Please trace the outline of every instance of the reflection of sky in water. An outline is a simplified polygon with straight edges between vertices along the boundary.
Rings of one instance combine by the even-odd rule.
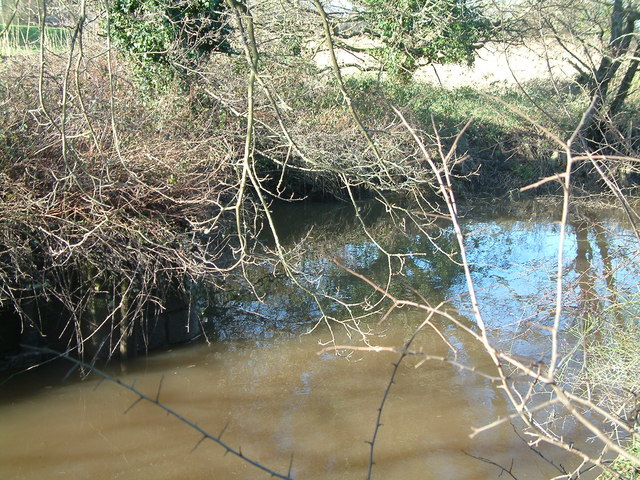
[[[504,325],[536,314],[538,308],[548,307],[549,296],[555,285],[556,266],[560,232],[557,225],[549,224],[529,224],[521,222],[481,223],[470,222],[465,225],[467,232],[479,232],[468,234],[467,243],[468,259],[472,266],[472,274],[481,308],[490,326]],[[575,242],[568,236],[564,250],[565,259],[575,257]],[[454,288],[453,295],[464,295],[466,291],[466,284],[461,277],[459,284]],[[468,302],[464,301],[459,303],[460,308],[469,308]]]
[[[488,328],[506,328],[515,333],[530,323],[550,324],[554,310],[560,225],[551,221],[481,220],[465,219],[462,225],[467,253],[481,310]],[[565,320],[581,310],[587,288],[601,299],[610,295],[609,289],[623,290],[633,288],[637,273],[628,260],[637,253],[635,238],[618,223],[606,221],[599,224],[570,224],[565,241],[563,268]],[[298,265],[315,283],[309,284],[312,289],[324,289],[331,295],[349,302],[361,300],[373,290],[335,265],[331,259],[335,256],[341,258],[345,265],[381,284],[386,282],[389,264],[387,258],[367,236],[357,233],[358,226],[350,225],[344,231],[345,244],[340,245],[341,233],[319,235],[305,245],[307,252]],[[408,284],[434,303],[447,299],[462,312],[471,310],[462,268],[455,265],[426,238],[415,235],[410,239],[388,238],[394,235],[387,232],[387,237],[374,235],[375,239],[385,245],[393,245],[389,252],[406,254],[403,276],[394,278],[392,287],[396,295],[403,298],[410,296]],[[266,291],[264,301],[237,302],[243,310],[260,313],[252,322],[253,326],[260,324],[264,334],[272,327],[279,329],[305,326],[316,321],[320,313],[310,296],[300,292],[289,280],[285,289]],[[435,241],[444,252],[455,252],[458,246],[450,228]],[[340,315],[340,307],[330,302],[325,306],[325,313]],[[610,271],[614,272],[606,282],[604,273]]]
[[[480,240],[470,235],[467,240],[469,261],[473,264],[472,271],[481,306],[488,315],[487,321],[495,327],[515,320],[529,318],[542,322],[546,313],[552,312],[557,278],[557,262],[560,233],[559,226],[554,224],[516,222],[506,223],[473,224],[466,224],[467,230],[482,230]],[[605,259],[612,262],[614,267],[618,267],[613,276],[614,282],[619,289],[632,286],[628,281],[633,279],[626,265],[627,255],[620,256],[620,252],[631,248],[630,237],[620,230],[611,232],[602,231],[598,237],[591,228],[579,236],[575,227],[570,227],[565,240],[563,258],[564,304],[569,308],[577,308],[583,300],[578,281],[591,282],[589,286],[600,298],[607,295],[604,273]],[[461,285],[458,292],[463,292],[466,287]]]

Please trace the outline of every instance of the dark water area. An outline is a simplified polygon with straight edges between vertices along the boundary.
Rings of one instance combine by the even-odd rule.
[[[215,435],[224,430],[223,441],[281,474],[290,470],[295,479],[364,479],[369,461],[369,449],[378,410],[399,354],[388,351],[326,351],[331,344],[363,346],[361,331],[371,346],[400,347],[426,318],[424,312],[403,308],[379,323],[388,305],[371,287],[334,264],[334,257],[403,298],[423,299],[434,305],[442,302],[462,324],[474,328],[462,269],[443,254],[457,251],[451,227],[445,222],[434,224],[431,238],[408,227],[401,236],[375,202],[362,202],[359,212],[368,234],[349,206],[292,204],[273,208],[282,245],[301,248],[290,260],[297,270],[298,285],[267,261],[248,272],[255,280],[255,293],[231,288],[210,306],[205,295],[194,306],[210,342],[200,341],[106,367],[110,374],[134,386]],[[134,403],[137,396],[122,387],[91,376],[82,381],[63,362],[11,376],[0,385],[0,479],[76,478],[81,479],[248,479],[270,477],[208,441],[199,444],[200,435],[150,403]],[[507,475],[497,465],[510,469],[518,479],[551,478],[559,473],[539,452],[570,470],[580,462],[546,446],[535,452],[516,434],[521,425],[506,423],[471,438],[471,430],[513,413],[503,393],[486,378],[439,361],[422,362],[419,357],[404,360],[383,410],[372,479],[489,479]],[[507,208],[465,208],[462,223],[480,306],[492,338],[502,347],[531,358],[549,358],[549,332],[535,325],[548,325],[553,314],[559,235],[559,212],[547,204],[524,204]],[[584,315],[597,314],[618,299],[632,295],[636,288],[638,247],[635,238],[616,213],[584,209],[571,220],[565,246],[562,348],[572,349],[572,329]],[[451,358],[485,372],[493,372],[492,362],[480,344],[445,318],[435,317],[434,328],[421,331],[411,348],[415,351]],[[366,306],[352,306],[355,323],[342,304],[367,297]],[[331,298],[316,298],[300,290],[299,285],[326,292]],[[570,425],[565,428],[582,445],[587,435]],[[403,256],[389,258],[378,247]],[[275,244],[265,231],[265,243]],[[322,321],[321,312],[334,320]],[[595,478],[591,471],[580,478]]]

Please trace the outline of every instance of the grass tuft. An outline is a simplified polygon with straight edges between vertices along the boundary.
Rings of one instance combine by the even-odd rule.
[[[0,24],[0,56],[28,55],[38,51],[40,44],[40,27],[36,25],[16,25],[12,24],[7,26]],[[67,43],[68,29],[57,27],[45,27],[45,47],[52,50],[58,51],[64,49]]]
[[[628,460],[620,457],[618,457],[610,466],[618,475],[614,475],[608,472],[605,472],[599,476],[597,480],[612,480],[621,478],[627,480],[636,480],[640,479],[640,470]],[[629,446],[628,451],[633,455],[640,458],[640,437],[636,436]]]

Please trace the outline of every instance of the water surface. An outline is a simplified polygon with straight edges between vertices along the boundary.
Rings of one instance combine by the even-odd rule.
[[[319,307],[285,281],[263,285],[261,302],[247,295],[225,299],[225,315],[203,308],[204,321],[209,324],[211,344],[201,341],[110,367],[108,372],[155,398],[212,434],[219,435],[233,447],[278,472],[300,479],[365,479],[369,463],[369,449],[378,410],[399,354],[386,352],[342,351],[340,356],[323,349],[327,343],[363,345],[337,324],[316,326]],[[270,477],[229,454],[210,441],[199,443],[199,434],[150,403],[135,403],[136,396],[122,387],[91,376],[82,382],[64,366],[57,365],[18,375],[2,385],[0,401],[0,479],[72,478],[85,479],[247,479]],[[470,439],[472,427],[479,427],[512,413],[499,389],[485,378],[436,360],[420,364],[413,356],[402,363],[384,409],[375,448],[374,479],[488,479],[506,475],[498,465],[511,470],[518,480],[548,478],[560,474],[540,453],[569,469],[578,462],[543,446],[536,453],[517,434],[522,425],[506,423]],[[559,228],[554,218],[536,218],[525,222],[508,217],[478,215],[463,222],[484,315],[496,340],[522,354],[543,358],[548,355],[548,335],[531,324],[548,322],[552,307]],[[337,268],[330,260],[334,255],[373,278],[385,278],[386,259],[367,238],[356,232],[353,216],[315,210],[312,216],[304,205],[280,213],[288,220],[289,230],[283,232],[284,242],[296,242],[313,227],[299,268],[319,275],[321,286],[343,300],[372,293],[371,288]],[[636,254],[629,233],[619,221],[607,218],[596,226],[572,223],[566,247],[567,309],[564,319],[568,330],[578,313],[592,307],[594,291],[604,300],[629,286],[635,273],[627,260]],[[397,251],[428,253],[408,257],[398,294],[411,295],[409,285],[434,304],[449,298],[448,308],[462,321],[473,327],[472,319],[464,313],[469,307],[461,270],[441,260],[418,234],[411,240],[384,237],[384,226],[374,221],[370,228]],[[456,353],[430,328],[423,331],[411,349],[456,360],[491,373],[493,365],[478,343],[442,318],[433,320]],[[362,323],[371,331],[370,344],[399,348],[425,318],[424,313],[403,308],[379,325],[380,314]],[[444,234],[444,245],[453,241]]]

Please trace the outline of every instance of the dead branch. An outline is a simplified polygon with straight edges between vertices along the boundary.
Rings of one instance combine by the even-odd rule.
[[[279,478],[285,480],[293,480],[291,473],[291,464],[287,474],[279,473],[246,455],[242,452],[241,448],[235,449],[222,440],[222,436],[226,430],[227,426],[223,428],[219,435],[214,435],[205,430],[194,422],[188,419],[178,412],[159,401],[160,393],[163,379],[160,380],[155,397],[152,397],[142,392],[133,384],[129,384],[97,368],[96,366],[70,356],[68,352],[60,353],[47,348],[40,348],[29,346],[25,346],[27,349],[64,359],[98,376],[102,379],[112,383],[135,394],[138,398],[123,412],[126,413],[132,409],[140,402],[146,402],[151,404],[164,411],[167,415],[175,418],[189,428],[197,432],[201,435],[201,439],[195,444],[194,449],[205,440],[209,440],[220,446],[225,452],[233,455],[245,462],[275,478]]]

